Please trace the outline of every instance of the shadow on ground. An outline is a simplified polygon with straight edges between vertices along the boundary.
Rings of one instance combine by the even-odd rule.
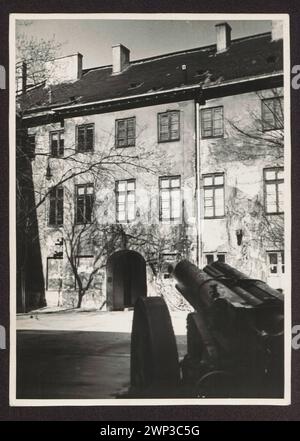
[[[128,390],[130,373],[130,333],[106,332],[72,331],[19,330],[17,334],[17,399],[96,399],[115,398]],[[185,339],[182,335],[177,337],[179,354],[183,354],[185,350]]]

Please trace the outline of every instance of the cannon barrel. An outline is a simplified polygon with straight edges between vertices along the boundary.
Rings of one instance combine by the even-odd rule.
[[[219,320],[221,314],[222,321],[231,320],[233,316],[241,315],[251,321],[251,326],[259,333],[266,333],[269,335],[277,335],[283,333],[283,294],[269,287],[265,282],[249,279],[246,275],[223,263],[217,262],[207,266],[202,270],[187,260],[183,260],[175,266],[173,274],[177,281],[176,287],[197,312],[206,312],[210,314],[214,320],[216,326],[220,326]],[[214,313],[217,313],[216,318]]]
[[[263,282],[251,279],[228,265],[217,262],[207,266],[202,270],[187,260],[182,260],[175,267],[173,275],[177,281],[176,288],[194,308],[196,312],[190,313],[187,319],[187,342],[188,352],[182,363],[183,378],[186,383],[192,384],[200,395],[214,396],[214,384],[218,384],[217,393],[230,396],[280,397],[283,393],[284,351],[284,306],[283,295]]]

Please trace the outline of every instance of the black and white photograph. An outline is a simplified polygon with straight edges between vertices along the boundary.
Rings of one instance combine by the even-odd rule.
[[[290,404],[291,335],[291,243],[289,25],[288,14],[11,14],[10,21],[10,321],[10,406],[193,404]]]

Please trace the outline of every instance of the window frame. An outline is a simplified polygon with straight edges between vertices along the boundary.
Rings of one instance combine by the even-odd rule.
[[[224,107],[225,106],[221,105],[220,106],[216,106],[204,108],[200,109],[201,115],[201,138],[204,139],[208,139],[223,138],[224,136]],[[214,119],[213,114],[216,109],[221,109],[222,111],[222,134],[214,135]],[[208,111],[211,111],[211,134],[209,135],[205,135],[204,132],[204,113]]]
[[[53,228],[62,227],[64,224],[64,187],[60,185],[61,186],[55,186],[50,189],[49,190],[49,206],[48,225],[50,227],[55,227]],[[55,199],[55,223],[51,223],[51,201]],[[62,201],[62,221],[61,223],[57,222],[58,214],[58,204],[61,199]],[[57,192],[62,189],[62,196],[60,199],[57,195]],[[51,196],[52,190],[56,192],[55,198]]]
[[[270,168],[264,168],[263,171],[263,179],[264,191],[263,189],[264,197],[264,211],[266,215],[279,215],[284,214],[284,208],[281,212],[279,209],[279,189],[278,185],[280,184],[284,184],[284,177],[280,179],[277,178],[278,174],[281,170],[284,174],[284,167],[272,167]],[[272,212],[267,210],[267,183],[271,183],[275,184],[276,188],[276,206],[277,210]],[[274,171],[276,174],[276,179],[272,180],[267,180],[266,177],[266,173],[269,171]]]
[[[267,267],[268,271],[267,276],[270,277],[275,276],[279,277],[284,275],[285,273],[285,254],[284,250],[268,250],[266,251],[267,263]],[[276,273],[272,273],[270,270],[271,266],[270,259],[270,255],[275,253],[277,257],[277,261],[276,265],[277,269]],[[280,268],[280,271],[277,270]],[[276,264],[271,264],[274,265]]]
[[[49,138],[50,156],[54,158],[60,158],[64,157],[64,155],[65,143],[63,146],[63,150],[62,154],[53,155],[52,144],[52,137],[54,134],[58,134],[58,142],[59,140],[58,149],[58,153],[60,150],[60,142],[61,138],[60,136],[62,132],[64,136],[64,129],[58,129],[56,130],[51,130],[49,133]]]
[[[273,104],[273,108],[272,112],[274,123],[274,127],[270,127],[268,123],[267,124],[264,117],[265,115],[265,103],[268,102],[272,102],[279,101],[282,108],[283,118],[284,119],[284,97],[282,96],[277,97],[262,98],[261,101],[261,110],[262,130],[264,132],[266,132],[274,130],[283,130],[284,128],[284,120],[282,125],[283,126],[277,126],[276,123],[276,119],[278,120],[275,113],[274,106]],[[270,110],[268,106],[266,107]]]
[[[95,124],[93,123],[83,123],[85,124],[80,124],[76,125],[76,141],[75,139],[76,151],[78,153],[91,153],[94,151],[95,143]],[[78,143],[79,138],[78,135],[79,129],[84,128],[85,128],[84,137],[84,145],[86,148],[86,130],[88,127],[92,127],[93,131],[93,144],[91,149],[87,149],[81,150],[79,148],[79,141]]]
[[[115,148],[122,148],[135,147],[136,145],[136,117],[134,116],[131,117],[121,118],[116,119],[115,122]],[[119,138],[118,133],[119,135],[119,131],[118,124],[121,122],[126,122],[126,144],[122,145],[118,145]],[[128,136],[128,122],[129,120],[133,120],[134,124],[134,140],[133,144],[129,144],[128,141],[129,137]]]
[[[115,208],[116,206],[115,213],[116,223],[120,224],[125,223],[130,223],[135,221],[136,219],[136,180],[135,178],[131,178],[129,179],[124,179],[116,180],[115,183]],[[128,194],[133,192],[134,196],[134,218],[132,219],[128,219]],[[119,209],[118,211],[119,203],[119,198],[120,194],[124,194],[125,196],[124,208],[125,218],[124,220],[119,220]],[[118,187],[120,183],[126,183],[126,190],[124,191],[120,191],[119,192]],[[128,190],[128,183],[134,183],[134,190]]]
[[[225,217],[225,173],[223,172],[220,172],[216,173],[210,173],[202,175],[203,185],[202,184],[203,190],[203,218],[206,219],[221,219]],[[223,214],[221,215],[217,215],[215,214],[216,210],[215,195],[215,190],[220,188],[224,189],[223,190]],[[205,204],[206,199],[205,196],[205,190],[207,190],[209,189],[213,190],[213,215],[211,216],[206,215],[205,212],[206,205]],[[211,185],[205,185],[205,178],[207,178],[208,177],[212,177],[213,179],[213,184]],[[215,184],[215,178],[222,176],[223,178],[223,184]]]
[[[224,256],[224,263],[226,263],[226,257],[227,253],[225,252],[204,252],[203,255],[204,258],[206,258],[206,262],[205,263],[206,265],[210,265],[211,264],[207,262],[207,256],[213,256],[213,262],[211,263],[219,261],[218,256]]]
[[[177,110],[168,110],[163,112],[159,112],[157,115],[157,135],[158,143],[176,142],[180,141],[181,124],[180,115],[180,110],[175,109]],[[161,137],[160,123],[162,115],[168,115],[168,139],[162,140]],[[171,139],[171,129],[170,131],[171,123],[171,115],[175,113],[178,115],[178,137],[173,139]]]
[[[87,183],[85,184],[76,184],[75,187],[75,223],[76,225],[80,225],[91,224],[93,221],[93,212],[95,196],[94,193],[94,184],[92,183]],[[83,188],[85,189],[84,194],[84,213],[82,216],[84,220],[85,221],[78,221],[78,190],[79,188]],[[86,219],[86,202],[87,190],[88,186],[93,188],[92,199],[91,218],[88,222]]]
[[[181,175],[173,175],[169,176],[165,176],[159,177],[159,221],[163,223],[168,223],[172,222],[177,223],[175,222],[180,222],[182,218],[182,202],[181,181]],[[180,212],[178,217],[172,217],[172,198],[171,196],[172,192],[172,188],[173,190],[177,190],[179,189],[180,200],[179,202]],[[162,218],[162,190],[168,190],[169,192],[169,213],[170,215],[168,219],[166,219]],[[161,182],[166,180],[169,180],[169,187],[165,188],[161,188]],[[171,181],[176,179],[176,180],[179,180],[179,186],[177,187],[171,187]]]

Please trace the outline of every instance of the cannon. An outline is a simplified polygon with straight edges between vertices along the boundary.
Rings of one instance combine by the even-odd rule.
[[[132,329],[131,350],[131,380],[130,393],[132,397],[148,398],[282,398],[284,394],[284,299],[283,294],[259,280],[251,279],[231,266],[221,262],[215,262],[201,269],[187,260],[181,260],[171,274],[176,280],[176,288],[190,304],[194,310],[187,315],[186,328],[186,355],[179,361],[177,346],[167,305],[162,297],[140,297],[135,304]]]

